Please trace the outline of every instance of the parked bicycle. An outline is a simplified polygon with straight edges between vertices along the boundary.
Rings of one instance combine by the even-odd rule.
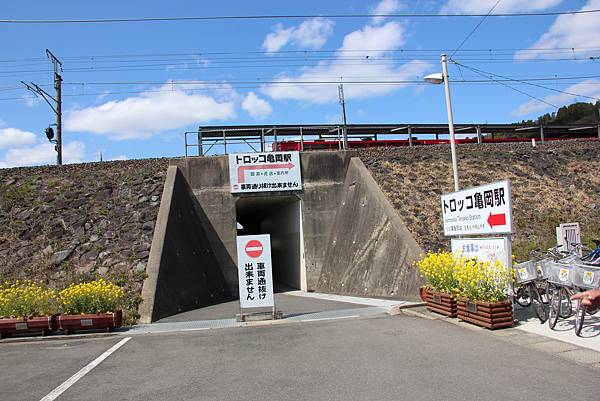
[[[596,240],[596,248],[583,257],[574,265],[573,274],[573,286],[577,289],[581,291],[600,288],[600,241]],[[587,310],[580,299],[576,301],[575,314],[575,332],[577,336],[580,336],[585,320],[586,315],[592,315],[598,312],[598,310]]]
[[[533,305],[534,312],[542,324],[548,319],[548,316],[545,304],[539,291],[537,282],[544,281],[544,276],[543,269],[538,262],[531,261],[515,264],[516,280],[519,285],[516,291],[515,301],[521,306],[526,307]]]
[[[566,261],[562,260],[560,261],[551,261],[545,264],[548,274],[548,281],[550,284],[550,304],[548,322],[551,329],[555,328],[559,317],[566,318],[570,317],[572,313],[572,304],[570,298],[572,294],[572,287],[573,265],[571,260]]]

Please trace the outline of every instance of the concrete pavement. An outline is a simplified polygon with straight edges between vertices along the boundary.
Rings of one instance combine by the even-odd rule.
[[[393,400],[558,400],[595,400],[598,396],[598,370],[561,358],[552,353],[518,343],[516,334],[502,337],[494,333],[509,333],[469,329],[437,319],[426,319],[405,315],[263,326],[136,336],[66,390],[58,400]],[[4,345],[0,349],[0,370],[7,379],[0,381],[2,400],[38,400],[123,337]],[[533,335],[520,332],[526,340]]]

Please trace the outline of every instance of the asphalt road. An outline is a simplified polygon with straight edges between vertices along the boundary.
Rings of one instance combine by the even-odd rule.
[[[291,316],[316,312],[366,307],[363,305],[318,299],[289,295],[285,293],[275,293],[274,297],[276,309],[284,314],[284,316]],[[181,313],[158,320],[157,323],[209,320],[234,318],[240,313],[239,306],[239,299],[234,301],[226,302]]]
[[[580,366],[541,351],[512,344],[484,331],[473,331],[441,321],[407,316],[381,317],[175,333],[135,336],[63,393],[57,400],[386,400],[544,400],[599,400],[600,371]],[[123,338],[117,337],[72,341],[47,341],[39,343],[5,344],[0,347],[0,400],[39,400],[77,371]]]

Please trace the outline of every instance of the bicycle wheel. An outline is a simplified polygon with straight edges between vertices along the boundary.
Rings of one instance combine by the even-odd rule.
[[[558,288],[552,290],[552,293],[550,301],[550,305],[549,316],[548,321],[550,329],[554,329],[558,320],[560,313],[561,303],[562,289]]]
[[[572,301],[570,299],[570,295],[567,289],[566,288],[562,288],[562,292],[563,296],[561,299],[560,317],[564,319],[566,319],[573,315],[572,305]]]
[[[530,290],[531,298],[535,313],[541,323],[545,323],[548,318],[547,311],[545,305],[542,300],[541,296],[535,284],[531,282],[530,286],[531,286]]]
[[[585,314],[586,314],[584,305],[582,305],[581,300],[577,300],[576,306],[575,327],[575,332],[577,336],[581,336],[580,335],[583,325],[585,318]]]
[[[531,304],[531,298],[529,289],[529,285],[523,285],[517,289],[515,300],[520,306],[525,307],[529,307]]]

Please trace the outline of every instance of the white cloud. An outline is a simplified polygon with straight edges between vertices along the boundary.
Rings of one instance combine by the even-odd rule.
[[[366,25],[360,30],[354,31],[345,36],[343,41],[342,46],[339,50],[342,52],[354,51],[368,49],[379,50],[382,52],[369,52],[369,56],[377,56],[386,51],[393,50],[398,48],[405,43],[404,33],[404,29],[400,23],[396,22],[389,22],[382,26],[376,26]]]
[[[531,48],[542,48],[545,50],[539,51],[520,51],[515,54],[515,58],[520,59],[531,59],[539,57],[565,57],[565,53],[552,53],[552,49],[565,48],[574,48],[577,52],[577,56],[585,56],[585,50],[580,49],[589,47],[600,48],[600,23],[597,14],[568,14],[558,16],[547,32],[543,34],[539,40]],[[580,10],[600,9],[600,0],[589,0]]]
[[[349,33],[343,40],[342,44],[333,61],[322,62],[315,66],[302,69],[299,75],[295,76],[284,74],[279,75],[274,81],[283,83],[279,85],[265,85],[261,88],[262,92],[276,100],[290,99],[315,103],[325,103],[337,100],[338,93],[337,84],[294,85],[295,82],[301,82],[305,81],[316,82],[336,81],[359,76],[361,80],[382,80],[397,81],[415,79],[432,66],[418,60],[397,66],[392,60],[376,59],[389,51],[397,49],[405,43],[404,30],[400,23],[393,21],[380,26],[366,25],[362,29]],[[346,84],[344,88],[345,98],[359,98],[387,94],[403,86],[396,84]],[[356,52],[347,52],[365,49],[377,49],[377,52],[368,52],[369,58],[348,61],[343,58],[350,54],[356,55]]]
[[[16,147],[34,144],[36,140],[36,135],[30,132],[14,128],[0,128],[0,149],[12,147]]]
[[[251,116],[256,119],[262,119],[266,117],[272,113],[272,108],[268,101],[265,100],[258,97],[254,92],[250,92],[244,99],[242,103],[242,108]]]
[[[402,9],[405,6],[397,0],[382,0],[376,7],[371,10],[371,14],[380,15],[388,14],[392,14]],[[371,19],[374,24],[381,24],[385,19],[385,17],[378,16]]]
[[[539,11],[551,8],[559,4],[564,0],[502,0],[494,10],[494,13],[527,12]],[[441,8],[440,13],[479,13],[486,14],[493,7],[497,0],[450,0]]]
[[[167,83],[163,86],[123,100],[110,101],[100,105],[67,112],[65,118],[65,131],[89,132],[109,136],[110,139],[119,140],[141,138],[147,138],[162,131],[181,128],[194,123],[205,123],[216,120],[224,120],[236,117],[235,106],[235,92],[228,87],[217,91],[213,91],[212,96],[195,92],[192,90],[204,88],[202,84],[174,85]]]
[[[333,31],[334,21],[320,17],[307,19],[307,20],[295,27],[284,28],[283,24],[277,24],[275,31],[270,33],[266,36],[262,46],[264,50],[270,53],[277,52],[290,42],[298,47],[316,50],[321,48],[326,42]]]
[[[600,80],[594,79],[589,79],[573,85],[563,90],[566,92],[600,99]],[[524,116],[536,113],[546,112],[550,109],[555,109],[551,106],[537,100],[532,100],[520,105],[517,109],[513,111],[513,114],[517,116]],[[579,97],[563,93],[544,97],[543,100],[560,107],[566,104],[569,104],[578,101],[593,102],[593,100],[583,97]]]
[[[56,160],[56,154],[54,144],[48,143],[40,143],[34,146],[25,148],[12,148],[7,151],[0,163],[0,168],[4,168],[28,166],[39,165],[54,164]],[[63,163],[76,163],[82,161],[85,149],[85,145],[81,142],[77,141],[73,141],[64,144],[63,149]]]

